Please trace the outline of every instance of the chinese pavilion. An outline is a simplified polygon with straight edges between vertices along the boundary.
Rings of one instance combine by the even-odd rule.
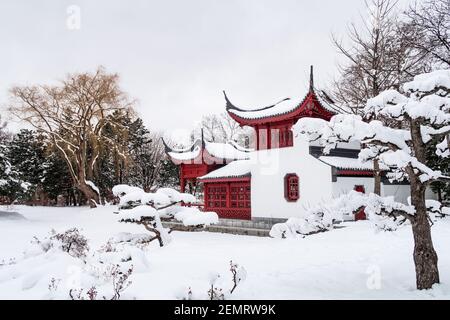
[[[359,145],[344,144],[333,150],[327,155],[323,155],[321,147],[307,142],[300,137],[294,137],[293,128],[299,119],[306,117],[322,119],[328,121],[336,114],[344,112],[342,108],[336,105],[324,91],[316,89],[314,85],[313,68],[311,68],[308,92],[297,103],[288,98],[266,107],[252,109],[235,106],[224,91],[227,114],[241,126],[251,126],[255,132],[255,150],[247,150],[233,143],[216,143],[205,141],[203,136],[187,149],[174,149],[166,145],[166,152],[172,161],[180,167],[180,188],[183,193],[187,183],[195,185],[199,182],[203,183],[204,203],[204,210],[217,212],[219,217],[250,220],[269,219],[276,221],[302,214],[309,207],[354,189],[362,192],[373,188],[373,165],[369,163],[361,163],[358,159]],[[392,185],[385,179],[382,190],[386,194],[395,194],[402,202],[407,194],[408,185]],[[263,170],[265,166],[271,166],[275,169],[268,173]],[[265,163],[259,161],[261,156],[265,157]]]
[[[193,188],[197,183],[197,179],[202,176],[207,174],[235,160],[244,160],[249,158],[248,154],[250,150],[246,150],[240,147],[233,142],[225,143],[217,143],[205,141],[202,130],[201,138],[195,141],[189,148],[181,149],[170,148],[163,138],[166,153],[174,164],[179,165],[180,183],[180,191],[185,193],[186,185],[189,184]]]
[[[299,119],[305,117],[320,118],[328,120],[337,113],[337,109],[333,109],[332,101],[325,93],[314,88],[313,67],[311,66],[309,90],[301,102],[293,104],[290,98],[286,98],[275,104],[268,106],[256,109],[239,108],[232,104],[224,91],[226,103],[226,109],[231,118],[238,122],[240,126],[249,126],[254,128],[256,133],[256,149],[258,150],[289,147],[293,146],[293,138],[292,127]]]

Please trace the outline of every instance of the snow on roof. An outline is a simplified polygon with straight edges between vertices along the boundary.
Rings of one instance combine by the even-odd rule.
[[[219,158],[226,159],[230,159],[241,160],[248,159],[249,157],[248,151],[240,150],[236,148],[237,147],[229,143],[222,143],[206,142],[205,146],[207,151],[213,156]]]
[[[220,178],[233,178],[249,176],[251,175],[251,160],[237,160],[228,164],[223,167],[213,171],[199,178],[201,180],[213,179]]]
[[[227,142],[230,144],[235,148],[240,151],[247,152],[251,152],[256,150],[253,148],[246,148],[238,144],[236,141],[231,140]]]
[[[235,108],[229,108],[229,112],[234,114],[241,118],[246,119],[260,119],[289,113],[296,109],[300,104],[293,104],[290,98],[286,98],[270,106],[256,109],[250,109],[246,110]]]
[[[227,105],[228,112],[229,112],[241,118],[251,120],[268,118],[291,113],[300,107],[311,92],[310,90],[307,94],[305,94],[303,99],[296,99],[286,98],[270,106],[256,109],[242,109],[235,106],[229,101],[226,95]],[[336,105],[332,100],[325,92],[325,91],[313,88],[312,91],[320,105],[326,110],[334,114],[341,113],[348,113],[350,112],[349,108]],[[296,101],[298,102],[291,102]]]
[[[319,157],[319,159],[327,164],[340,169],[364,170],[373,170],[373,163],[372,161],[368,162],[362,162],[357,158],[338,157],[334,156],[323,156]],[[386,171],[387,167],[380,164],[380,168]]]
[[[222,159],[237,160],[243,160],[249,158],[249,150],[239,149],[234,145],[230,143],[205,142],[205,149],[211,156]],[[168,152],[168,155],[174,159],[181,161],[189,160],[197,158],[200,154],[202,148],[200,144],[198,144],[192,149],[184,149],[187,151],[179,152]]]
[[[193,150],[187,149],[186,151],[178,152],[167,152],[167,153],[171,158],[182,161],[185,160],[189,160],[194,159],[199,155],[201,151],[201,147],[200,145],[196,145]]]

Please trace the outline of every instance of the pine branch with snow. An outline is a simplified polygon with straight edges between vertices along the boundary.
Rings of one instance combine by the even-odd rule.
[[[161,218],[173,219],[182,222],[184,226],[203,227],[203,226],[213,224],[218,222],[218,217],[216,213],[212,212],[201,212],[198,208],[183,206],[194,204],[198,201],[192,194],[182,193],[170,188],[161,188],[152,193],[148,193],[137,187],[133,187],[125,185],[118,185],[113,188],[113,194],[120,198],[119,205],[119,221],[143,225],[146,229],[155,236],[149,241],[158,240],[161,247],[170,241],[170,230],[162,226]]]

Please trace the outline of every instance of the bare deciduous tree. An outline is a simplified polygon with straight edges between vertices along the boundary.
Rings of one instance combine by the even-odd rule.
[[[132,150],[133,156],[131,160],[132,164],[131,166],[130,179],[133,184],[142,187],[147,193],[157,186],[156,182],[161,173],[164,159],[166,158],[165,149],[161,139],[162,133],[158,132],[146,133],[147,142],[139,145],[137,149]]]
[[[450,0],[428,0],[420,4],[416,2],[408,8],[405,13],[407,19],[403,24],[402,38],[407,42],[410,47],[415,49],[425,57],[428,57],[435,66],[443,68],[450,68]]]
[[[224,112],[218,115],[214,114],[208,115],[203,117],[198,127],[194,129],[191,135],[191,140],[193,140],[200,135],[200,130],[203,129],[203,133],[206,140],[213,142],[225,143],[229,141],[236,141],[244,147],[249,147],[255,139],[255,133],[253,129],[249,127],[242,127],[233,119],[229,116],[227,112]]]
[[[351,43],[347,46],[342,41],[333,35],[332,39],[335,46],[346,59],[346,63],[339,66],[340,79],[334,82],[334,89],[333,96],[339,103],[345,105],[352,113],[360,114],[367,100],[376,96],[384,90],[393,88],[398,90],[405,81],[411,80],[413,76],[423,71],[422,54],[410,47],[399,31],[399,25],[395,13],[397,0],[370,0],[366,5],[368,19],[362,18],[362,28],[354,23],[349,24],[348,36]],[[374,160],[374,193],[379,195],[381,191],[381,174],[378,161]],[[378,119],[384,121],[389,119]]]
[[[18,118],[29,123],[35,128],[47,135],[61,154],[67,165],[75,187],[83,193],[91,207],[95,207],[99,200],[99,195],[91,183],[94,168],[100,152],[100,145],[105,137],[103,133],[104,126],[114,118],[108,116],[116,110],[131,109],[131,103],[126,94],[118,87],[119,76],[115,74],[109,74],[100,66],[94,73],[87,73],[70,74],[56,86],[43,85],[16,87],[11,89],[12,96],[9,111]],[[110,140],[110,148],[117,148],[116,141]]]

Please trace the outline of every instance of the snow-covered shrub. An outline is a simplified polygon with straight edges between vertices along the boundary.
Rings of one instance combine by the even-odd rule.
[[[94,274],[100,277],[104,277],[104,275],[109,273],[107,266],[112,266],[118,264],[128,267],[133,266],[136,271],[144,271],[148,268],[149,264],[148,260],[145,255],[144,250],[147,243],[141,244],[133,244],[133,242],[119,242],[115,243],[110,240],[104,246],[94,254],[90,262],[92,266],[91,270],[93,275]],[[147,238],[151,238],[151,235],[146,235]],[[109,280],[106,277],[105,280]]]
[[[218,223],[218,215],[214,212],[201,212],[198,208],[192,207],[178,207],[173,214],[174,219],[183,223],[184,226],[205,226]]]
[[[300,235],[309,235],[330,230],[333,229],[334,223],[337,221],[342,221],[345,214],[354,212],[364,206],[360,201],[359,193],[355,191],[351,191],[351,192],[333,200],[333,201],[324,202],[308,209],[303,217],[291,217],[286,222],[273,225],[269,235],[274,238],[279,238],[283,239],[288,238],[294,238]]]
[[[129,278],[133,272],[133,265],[131,265],[124,270],[123,266],[119,264],[109,264],[105,270],[102,276],[107,280],[111,280],[112,289],[112,293],[106,293],[100,297],[104,300],[119,300],[122,292],[126,290],[131,284],[132,282]],[[75,300],[96,300],[99,293],[97,288],[95,285],[91,285],[87,291],[83,288],[71,288],[69,291],[69,295],[70,299]]]
[[[122,232],[115,235],[109,239],[107,243],[100,249],[104,252],[117,252],[117,245],[122,244],[128,244],[135,247],[142,248],[146,246],[150,241],[151,243],[152,236],[146,233],[140,234],[134,234],[126,232]]]
[[[88,242],[86,238],[81,234],[77,228],[72,228],[62,232],[58,233],[54,230],[50,230],[49,236],[41,240],[35,236],[32,243],[36,245],[44,252],[48,252],[50,249],[55,248],[67,253],[71,256],[77,258],[85,258],[89,249]]]
[[[163,246],[170,241],[170,230],[163,227],[161,221],[161,217],[174,219],[183,223],[184,226],[189,226],[200,227],[218,222],[218,217],[216,213],[210,212],[201,212],[197,207],[189,207],[183,206],[192,204],[197,201],[193,195],[179,192],[170,188],[161,188],[153,193],[148,193],[139,188],[125,185],[118,185],[113,188],[114,195],[120,198],[119,205],[119,221],[121,222],[141,224],[154,235],[148,242],[155,240],[159,241],[160,246]]]
[[[52,292],[56,292],[61,281],[61,279],[56,279],[53,277],[52,277],[48,286],[48,290]]]
[[[10,258],[10,260],[9,258],[7,262],[5,259],[2,259],[0,262],[0,267],[10,265],[16,264],[17,263],[15,258]]]
[[[120,298],[120,294],[127,288],[132,284],[131,280],[129,280],[129,278],[133,271],[133,266],[132,266],[127,270],[124,272],[121,271],[120,265],[116,265],[112,270],[111,277],[112,275],[112,281],[113,285],[114,295],[111,300],[119,300]]]
[[[98,294],[97,290],[95,286],[92,286],[84,293],[85,290],[83,288],[79,289],[70,289],[69,292],[69,297],[73,300],[97,300],[97,296]]]
[[[352,215],[363,208],[368,218],[378,230],[387,231],[394,231],[400,226],[407,222],[406,214],[414,215],[415,210],[414,206],[396,202],[393,196],[386,197],[382,197],[375,194],[365,194],[351,190],[349,193],[343,195],[328,202],[320,204],[308,210],[305,217],[297,218],[290,218],[284,223],[275,224],[270,231],[270,236],[276,238],[294,238],[298,235],[308,235],[333,229],[333,223],[342,219],[343,216]],[[450,215],[450,208],[443,206],[440,202],[433,200],[427,200],[426,203],[430,216],[435,218],[442,218]]]
[[[13,275],[21,284],[23,290],[31,290],[42,293],[42,299],[72,299],[76,300],[117,299],[122,298],[124,292],[131,282],[131,275],[134,270],[147,271],[149,264],[143,250],[139,245],[145,241],[144,235],[134,235],[123,233],[112,237],[108,242],[97,250],[92,250],[87,244],[87,239],[74,228],[61,233],[51,230],[47,236],[40,239],[35,237],[31,244],[25,251],[22,257],[17,257],[9,262],[5,261],[0,267],[0,281],[8,279]]]
[[[209,300],[225,300],[225,296],[222,288],[218,288],[213,285],[215,284],[212,284],[210,289],[208,290],[208,294]]]
[[[87,238],[80,234],[79,230],[77,228],[73,228],[61,233],[56,233],[49,239],[53,240],[54,239],[60,242],[60,246],[62,250],[66,252],[70,255],[77,258],[84,257],[89,250]]]
[[[178,297],[178,298],[182,300],[203,299],[207,298],[209,300],[225,300],[229,298],[240,284],[245,280],[247,276],[247,272],[244,267],[230,261],[230,266],[229,270],[232,276],[231,278],[231,289],[225,291],[224,287],[230,285],[219,273],[214,272],[210,274],[209,284],[209,288],[206,293],[206,297],[203,295],[195,296],[191,287],[188,287],[187,292]]]
[[[246,269],[244,267],[240,266],[232,261],[230,261],[230,270],[232,274],[232,276],[233,286],[229,293],[232,294],[239,284],[246,279],[247,275]]]

